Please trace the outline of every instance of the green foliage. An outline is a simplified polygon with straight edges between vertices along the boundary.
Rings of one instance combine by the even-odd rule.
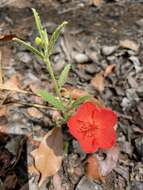
[[[58,82],[58,83],[60,90],[65,83],[67,79],[68,75],[71,65],[69,64],[65,66],[61,74],[60,75]]]
[[[48,55],[50,56],[53,52],[54,47],[56,42],[57,42],[58,39],[61,31],[65,26],[67,23],[65,20],[63,23],[56,28],[51,37],[49,42],[48,51]]]
[[[63,105],[59,99],[55,97],[45,90],[39,90],[39,92],[37,94],[40,96],[46,101],[56,108],[61,111],[65,111],[65,109]]]
[[[78,99],[73,102],[70,108],[71,109],[75,109],[82,103],[91,98],[90,94],[88,97],[88,95],[86,96],[82,96],[78,98]]]
[[[43,57],[42,53],[35,48],[29,44],[29,43],[17,38],[13,38],[13,40],[23,45],[23,47],[24,47],[35,54],[36,55],[40,57],[40,58],[44,58]]]
[[[41,39],[43,40],[43,33],[42,35],[43,28],[40,17],[39,16],[37,12],[33,7],[32,9],[34,16],[37,29],[39,33]]]
[[[56,80],[52,65],[50,61],[50,57],[53,52],[56,43],[62,30],[68,22],[65,21],[55,29],[50,38],[49,40],[49,38],[46,30],[43,26],[40,18],[39,15],[35,9],[32,9],[34,15],[36,26],[38,31],[38,35],[35,39],[35,43],[38,47],[36,48],[29,44],[29,43],[17,38],[12,39],[21,44],[27,49],[32,52],[36,55],[40,57],[45,64],[47,65],[47,69],[49,73],[55,88],[56,96],[54,96],[45,90],[40,90],[38,93],[39,97],[40,96],[46,101],[58,110],[62,111],[64,122],[66,122],[69,116],[69,113],[67,113],[67,109],[71,111],[76,108],[82,103],[91,97],[89,96],[85,96],[81,97],[75,101],[71,99],[67,100],[69,101],[65,103],[61,97],[61,89],[66,82],[71,66],[70,64],[66,65],[60,75],[58,81]]]

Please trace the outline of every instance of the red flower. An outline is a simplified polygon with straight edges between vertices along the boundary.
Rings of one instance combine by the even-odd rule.
[[[111,110],[107,108],[101,108],[97,107],[94,103],[90,102],[86,102],[79,106],[75,115],[71,116],[68,121],[67,124],[69,128],[70,133],[78,140],[80,144],[82,149],[87,153],[91,153],[96,151],[98,147],[99,148],[106,149],[112,147],[115,143],[116,139],[116,135],[114,127],[116,125],[117,121],[117,117],[115,113]]]

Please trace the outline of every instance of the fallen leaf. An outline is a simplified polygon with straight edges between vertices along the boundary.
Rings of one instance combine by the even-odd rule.
[[[101,174],[99,163],[98,159],[95,157],[91,156],[87,159],[86,174],[90,179],[95,180],[100,180],[98,181],[104,182],[104,178]]]
[[[104,160],[101,160],[98,156],[94,157],[92,156],[88,158],[87,163],[86,170],[86,174],[90,179],[94,180],[98,180],[103,182],[103,183],[105,182],[105,178],[116,166],[119,156],[119,150],[117,145],[114,145],[111,149],[105,150],[102,152],[106,154],[106,156]]]
[[[38,171],[32,163],[29,167],[28,165],[28,173],[33,174],[33,173],[37,175],[40,175]]]
[[[100,7],[103,3],[103,0],[90,0],[90,4],[96,6],[96,7]]]
[[[61,94],[63,97],[70,97],[75,100],[83,96],[89,96],[89,93],[86,91],[82,89],[70,87],[67,87],[66,89],[65,87]],[[93,97],[92,98],[91,96],[90,101],[94,102],[97,106],[101,107],[105,107],[105,106],[102,100],[101,99],[97,99]]]
[[[101,172],[102,176],[107,176],[116,166],[119,156],[119,149],[117,145],[114,145],[112,148],[105,151],[104,152],[106,155],[106,159],[102,161],[103,160],[99,161],[100,165]]]
[[[5,35],[0,35],[0,41],[11,41],[15,36],[16,38],[16,36],[12,34],[9,34]]]
[[[125,49],[130,49],[136,52],[139,50],[139,45],[133,41],[128,39],[124,40],[121,40],[120,43],[120,47],[127,48]]]
[[[62,186],[62,182],[61,177],[57,174],[56,173],[53,177],[53,182],[54,190],[64,190]]]
[[[5,190],[8,189],[15,189],[16,185],[18,180],[16,174],[14,173],[12,174],[7,176],[5,180],[3,186],[4,184],[4,188]]]
[[[83,90],[78,88],[68,87],[66,89],[65,87],[61,94],[63,97],[71,97],[73,99],[77,99],[82,96],[88,96],[89,95],[88,92],[87,92]]]
[[[14,75],[2,85],[2,88],[7,89],[15,90],[19,90],[21,85],[19,80],[18,75],[14,74],[16,75]]]
[[[0,117],[5,116],[7,113],[7,107],[5,106],[0,106]]]
[[[33,118],[41,119],[43,116],[43,115],[37,108],[31,107],[27,109],[28,114]]]
[[[116,66],[115,64],[110,64],[112,65],[108,65],[105,70],[104,73],[104,77],[106,77],[110,75],[113,71]]]
[[[63,136],[60,128],[54,128],[46,134],[38,148],[36,149],[31,153],[35,160],[35,165],[36,169],[40,172],[41,175],[39,183],[39,186],[43,185],[42,184],[48,176],[52,176],[55,175],[60,168],[61,167],[63,152]]]
[[[101,72],[95,75],[91,80],[92,87],[93,85],[99,92],[103,92],[105,85],[105,80],[103,71],[101,71]]]

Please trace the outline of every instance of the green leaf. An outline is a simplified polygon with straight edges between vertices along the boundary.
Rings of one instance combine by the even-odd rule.
[[[13,38],[13,40],[21,44],[22,45],[27,49],[35,54],[41,58],[43,58],[43,56],[41,52],[40,52],[28,43],[23,41],[23,40],[17,38]]]
[[[43,33],[43,37],[45,46],[45,55],[49,54],[48,53],[48,49],[49,41],[48,35],[46,29],[44,29],[42,33]]]
[[[45,90],[38,90],[40,91],[36,94],[40,96],[46,101],[56,108],[61,111],[65,111],[65,109],[63,105],[60,101],[60,100],[56,98],[48,92]]]
[[[71,109],[73,109],[77,108],[80,104],[87,100],[91,98],[91,96],[89,95],[85,96],[82,96],[73,102],[70,108]]]
[[[41,21],[41,20],[38,13],[37,12],[33,7],[32,9],[34,16],[36,24],[36,26],[38,30],[40,36],[43,41],[43,36],[42,32],[43,28]]]
[[[61,88],[65,83],[67,79],[68,75],[71,65],[69,64],[65,66],[61,74],[60,75],[58,82],[59,88]]]
[[[49,57],[53,52],[53,51],[55,44],[59,37],[61,31],[67,23],[65,20],[63,23],[56,28],[51,37],[49,42],[48,53]]]

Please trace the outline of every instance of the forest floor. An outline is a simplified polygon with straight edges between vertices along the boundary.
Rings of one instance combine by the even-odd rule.
[[[7,190],[104,190],[139,190],[143,189],[143,83],[143,2],[139,0],[111,0],[106,1],[70,0],[53,0],[23,1],[25,0],[7,1],[3,0],[0,7],[0,83],[4,82],[6,89],[1,89],[0,96],[0,189]],[[34,162],[30,153],[37,147],[45,135],[53,126],[53,111],[38,97],[35,94],[36,89],[41,88],[52,90],[52,85],[46,70],[46,66],[29,52],[17,44],[6,39],[5,35],[11,34],[27,41],[33,41],[37,34],[31,9],[33,7],[38,11],[46,28],[49,36],[57,25],[64,21],[68,21],[68,25],[65,28],[56,46],[52,59],[54,71],[59,74],[64,66],[68,63],[72,64],[70,74],[65,88],[81,89],[83,92],[87,91],[95,97],[103,101],[106,106],[112,108],[118,115],[117,141],[120,151],[119,159],[116,167],[107,177],[105,184],[95,181],[89,180],[85,175],[84,167],[87,156],[81,149],[77,141],[65,131],[65,139],[69,144],[68,151],[64,158],[61,169],[54,177],[47,178],[44,184],[39,188],[38,183],[39,175],[28,173],[30,165]],[[101,75],[110,67],[115,67],[105,78]]]

